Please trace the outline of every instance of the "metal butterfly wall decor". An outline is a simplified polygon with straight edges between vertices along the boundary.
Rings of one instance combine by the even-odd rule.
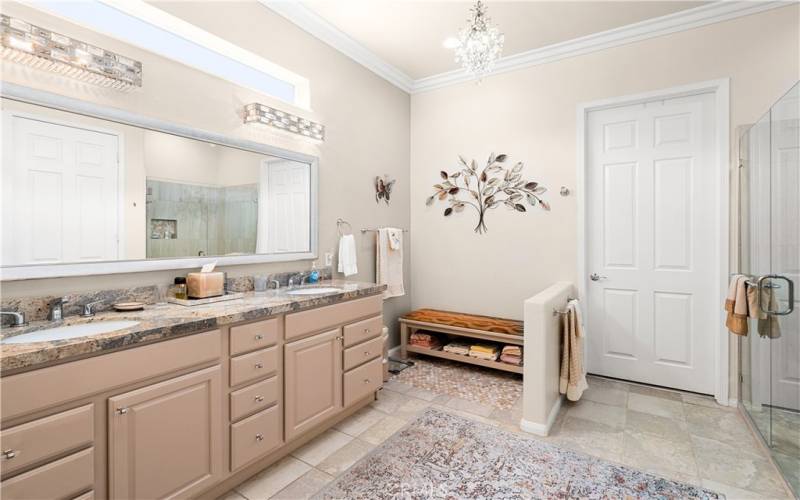
[[[376,203],[379,203],[382,198],[388,205],[390,199],[391,191],[396,181],[395,179],[389,180],[389,178],[386,174],[382,179],[379,175],[375,179]]]

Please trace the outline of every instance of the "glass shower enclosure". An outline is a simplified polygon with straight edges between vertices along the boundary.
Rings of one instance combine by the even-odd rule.
[[[740,252],[742,273],[750,276],[749,282],[764,314],[749,320],[749,335],[740,339],[741,404],[791,486],[796,496],[800,496],[800,301],[800,213],[800,84],[796,84],[755,124],[741,135],[740,148]]]

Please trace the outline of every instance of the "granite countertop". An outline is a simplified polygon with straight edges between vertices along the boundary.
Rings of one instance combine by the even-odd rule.
[[[210,304],[189,307],[175,304],[146,305],[144,310],[132,312],[102,312],[91,318],[70,316],[57,323],[46,321],[33,322],[23,327],[4,327],[0,332],[1,339],[52,327],[115,320],[132,320],[140,322],[132,327],[94,335],[62,340],[14,344],[0,344],[0,374],[7,375],[38,368],[43,366],[99,354],[136,345],[209,330],[224,325],[322,306],[379,293],[385,289],[387,285],[336,280],[322,282],[305,288],[328,286],[342,288],[342,292],[319,295],[289,295],[283,290],[260,293],[246,292],[243,298]]]

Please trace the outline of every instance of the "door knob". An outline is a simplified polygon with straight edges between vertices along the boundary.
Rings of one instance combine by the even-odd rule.
[[[598,273],[593,273],[590,275],[590,279],[593,281],[599,281],[606,280],[607,278],[607,276],[596,274]]]

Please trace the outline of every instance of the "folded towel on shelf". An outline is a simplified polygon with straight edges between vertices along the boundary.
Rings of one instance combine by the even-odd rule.
[[[521,346],[513,345],[507,345],[502,348],[500,357],[500,361],[509,364],[520,366],[522,365],[522,350]]]
[[[499,358],[499,350],[498,346],[494,345],[486,344],[472,344],[469,351],[469,356],[481,359],[495,361]]]
[[[513,345],[505,345],[502,350],[502,354],[504,355],[521,356],[522,354],[522,350],[521,346]]]
[[[470,350],[470,345],[466,343],[454,341],[449,343],[443,347],[444,351],[456,354],[463,355],[468,355]]]
[[[517,366],[521,366],[522,364],[522,358],[518,356],[507,355],[502,353],[499,360],[505,363]]]
[[[499,353],[496,352],[492,354],[488,354],[479,352],[474,352],[470,351],[469,356],[478,359],[486,360],[491,361],[495,361],[499,358]]]
[[[442,343],[440,339],[436,336],[431,334],[425,333],[416,332],[412,333],[409,339],[409,343],[412,345],[429,349],[438,350],[442,348]]]
[[[358,273],[357,264],[357,254],[354,236],[351,234],[341,235],[339,244],[338,267],[338,272],[343,273],[346,277],[354,275]]]

